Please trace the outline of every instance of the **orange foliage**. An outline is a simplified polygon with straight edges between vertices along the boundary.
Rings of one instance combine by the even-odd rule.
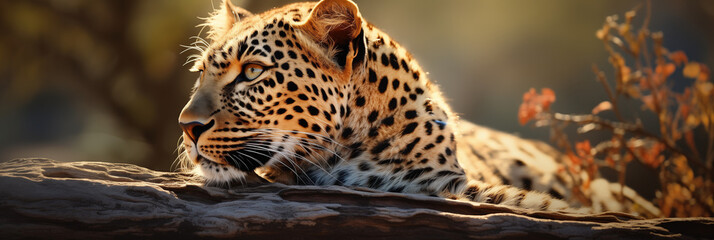
[[[555,100],[555,95],[552,89],[546,88],[541,89],[541,94],[538,94],[534,88],[531,88],[528,92],[524,93],[523,97],[523,101],[519,108],[518,117],[521,125],[525,125],[529,121],[535,118],[536,114],[549,110],[550,106]]]

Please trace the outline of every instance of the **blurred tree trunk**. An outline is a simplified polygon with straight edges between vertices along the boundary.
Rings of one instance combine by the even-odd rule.
[[[117,125],[120,138],[129,139],[133,138],[147,144],[149,151],[139,159],[131,159],[131,161],[151,168],[167,170],[176,156],[176,140],[180,135],[180,130],[175,122],[183,104],[188,98],[192,79],[186,79],[186,67],[180,65],[184,61],[178,60],[167,69],[153,69],[147,61],[146,54],[158,54],[142,48],[136,40],[137,25],[141,26],[137,19],[137,14],[146,3],[134,0],[120,1],[79,1],[66,8],[59,7],[53,2],[41,0],[30,0],[13,3],[2,3],[12,11],[28,11],[26,20],[0,22],[0,30],[11,37],[0,38],[0,42],[6,47],[17,46],[6,49],[14,60],[10,67],[11,81],[27,81],[18,72],[33,71],[43,86],[60,87],[64,91],[76,94],[77,98],[99,108],[90,111],[102,111],[108,113]],[[181,58],[179,41],[174,46],[164,46],[154,52],[169,51]],[[25,69],[24,61],[35,58],[40,60],[40,70]],[[189,42],[188,37],[199,30],[188,24],[183,30],[170,30],[187,32],[184,42]],[[163,32],[156,32],[155,39],[161,39]],[[172,13],[161,13],[168,17]]]

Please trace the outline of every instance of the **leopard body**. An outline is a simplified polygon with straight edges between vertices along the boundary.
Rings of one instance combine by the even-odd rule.
[[[408,51],[388,35],[363,19],[355,3],[347,0],[324,0],[318,3],[296,3],[255,15],[234,6],[228,1],[208,19],[210,45],[195,63],[193,70],[201,72],[192,96],[178,119],[184,131],[183,147],[186,161],[209,183],[220,185],[265,181],[290,184],[338,185],[370,188],[384,191],[419,194],[553,211],[591,211],[583,208],[572,208],[564,199],[571,199],[572,184],[559,172],[561,155],[544,143],[521,139],[515,136],[469,123],[452,112],[438,88]]]

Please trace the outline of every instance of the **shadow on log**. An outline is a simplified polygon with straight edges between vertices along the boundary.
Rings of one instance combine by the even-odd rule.
[[[205,187],[189,175],[181,173],[159,172],[128,164],[96,162],[61,162],[45,159],[18,159],[0,162],[0,238],[107,239],[137,237],[151,239],[163,238],[182,239],[210,238],[293,239],[331,238],[348,239],[366,238],[431,239],[501,238],[555,239],[560,238],[714,238],[714,218],[690,218],[642,219],[623,214],[576,215],[531,211],[495,205],[456,201],[426,196],[378,192],[367,189],[354,189],[336,186],[289,186],[276,184],[228,189]]]

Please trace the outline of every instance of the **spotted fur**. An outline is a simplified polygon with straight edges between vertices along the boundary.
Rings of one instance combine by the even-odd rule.
[[[192,96],[178,118],[184,130],[183,146],[188,160],[209,183],[222,184],[238,181],[249,182],[261,179],[288,184],[306,184],[356,186],[401,193],[413,193],[544,210],[560,210],[577,211],[556,197],[569,197],[569,182],[556,174],[557,162],[537,144],[460,120],[451,110],[439,90],[408,51],[389,36],[363,19],[354,3],[347,0],[324,0],[318,3],[296,3],[255,15],[234,6],[228,1],[208,19],[210,45],[195,63],[193,70],[201,72]],[[263,66],[263,72],[256,79],[248,80],[245,67],[248,63]]]

